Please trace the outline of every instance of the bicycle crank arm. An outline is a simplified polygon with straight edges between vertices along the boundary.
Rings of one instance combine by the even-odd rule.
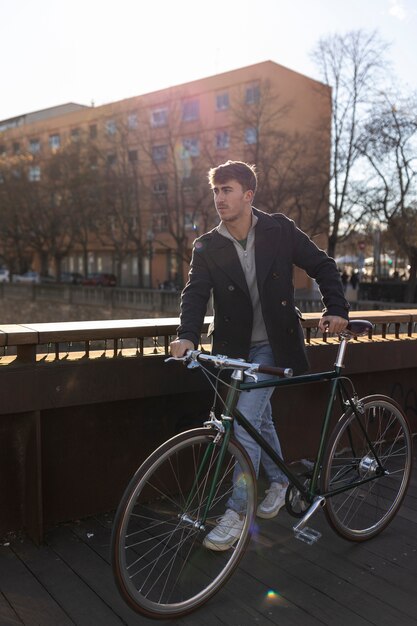
[[[321,533],[313,529],[306,526],[309,519],[315,514],[318,509],[323,507],[326,501],[323,496],[317,496],[314,500],[312,504],[303,517],[297,524],[293,526],[294,537],[310,545],[316,542],[321,537]]]

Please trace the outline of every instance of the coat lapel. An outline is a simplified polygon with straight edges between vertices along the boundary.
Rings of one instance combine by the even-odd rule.
[[[233,243],[228,239],[220,234],[214,229],[209,252],[214,262],[225,272],[232,282],[244,291],[249,296],[248,288],[242,267]]]
[[[254,209],[254,213],[259,218],[255,230],[255,259],[258,285],[259,293],[261,294],[264,283],[273,262],[280,249],[281,227],[278,223],[267,214]]]

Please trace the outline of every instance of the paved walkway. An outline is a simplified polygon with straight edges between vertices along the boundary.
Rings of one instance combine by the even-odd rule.
[[[316,546],[308,546],[294,539],[291,529],[294,520],[282,511],[275,520],[263,521],[239,569],[221,592],[195,614],[168,623],[184,626],[222,625],[239,626],[278,624],[282,626],[370,626],[417,625],[417,463],[415,458],[413,477],[405,503],[392,524],[378,537],[364,544],[353,544],[340,539],[327,525],[321,511],[311,524],[324,534]],[[35,626],[112,626],[129,625],[134,626],[156,623],[134,613],[123,602],[116,591],[108,558],[112,515],[98,517],[56,527],[47,533],[45,544],[37,548],[29,539],[15,539],[7,545],[0,545],[0,626],[22,625]]]

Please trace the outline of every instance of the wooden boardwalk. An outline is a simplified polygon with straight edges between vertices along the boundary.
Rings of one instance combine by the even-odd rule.
[[[337,626],[394,626],[417,626],[417,461],[416,457],[412,480],[404,505],[392,524],[378,537],[364,544],[353,544],[340,539],[327,525],[322,512],[318,513],[311,524],[324,534],[316,546],[308,546],[294,539],[291,529],[294,520],[282,511],[275,520],[263,520],[240,567],[222,591],[196,613],[169,623],[184,626],[216,625],[245,626],[253,625],[308,626],[328,625]],[[28,539],[16,538],[0,546],[0,626],[24,625],[31,626],[110,626],[151,624],[155,622],[136,614],[125,605],[116,591],[109,562],[109,544],[112,519],[110,514],[56,527],[47,533],[45,544],[38,548]]]

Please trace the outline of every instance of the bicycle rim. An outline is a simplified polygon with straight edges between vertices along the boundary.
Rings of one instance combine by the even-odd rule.
[[[360,414],[360,420],[372,444],[370,446],[354,413],[350,410],[340,419],[333,432],[325,459],[321,491],[326,492],[346,486],[352,486],[349,490],[327,498],[325,512],[330,523],[337,533],[350,540],[361,541],[369,539],[383,530],[395,515],[405,495],[410,476],[412,457],[412,442],[407,420],[399,406],[391,400],[382,396],[369,396],[361,401],[364,410]],[[380,469],[376,457],[379,459],[384,471]],[[369,482],[358,485],[358,481],[368,480]]]
[[[133,609],[149,617],[166,618],[183,615],[197,608],[217,592],[236,568],[250,538],[256,498],[253,469],[246,453],[237,442],[230,440],[222,462],[205,523],[201,522],[207,503],[212,480],[222,447],[213,443],[216,433],[207,429],[199,429],[178,435],[155,451],[141,467],[132,480],[116,513],[112,542],[113,569],[119,590],[124,598]],[[224,514],[233,489],[233,477],[236,466],[242,483],[246,486],[246,507],[243,513],[244,525],[239,541],[231,548],[222,552],[215,552],[203,546],[203,540],[216,524],[216,520]]]

